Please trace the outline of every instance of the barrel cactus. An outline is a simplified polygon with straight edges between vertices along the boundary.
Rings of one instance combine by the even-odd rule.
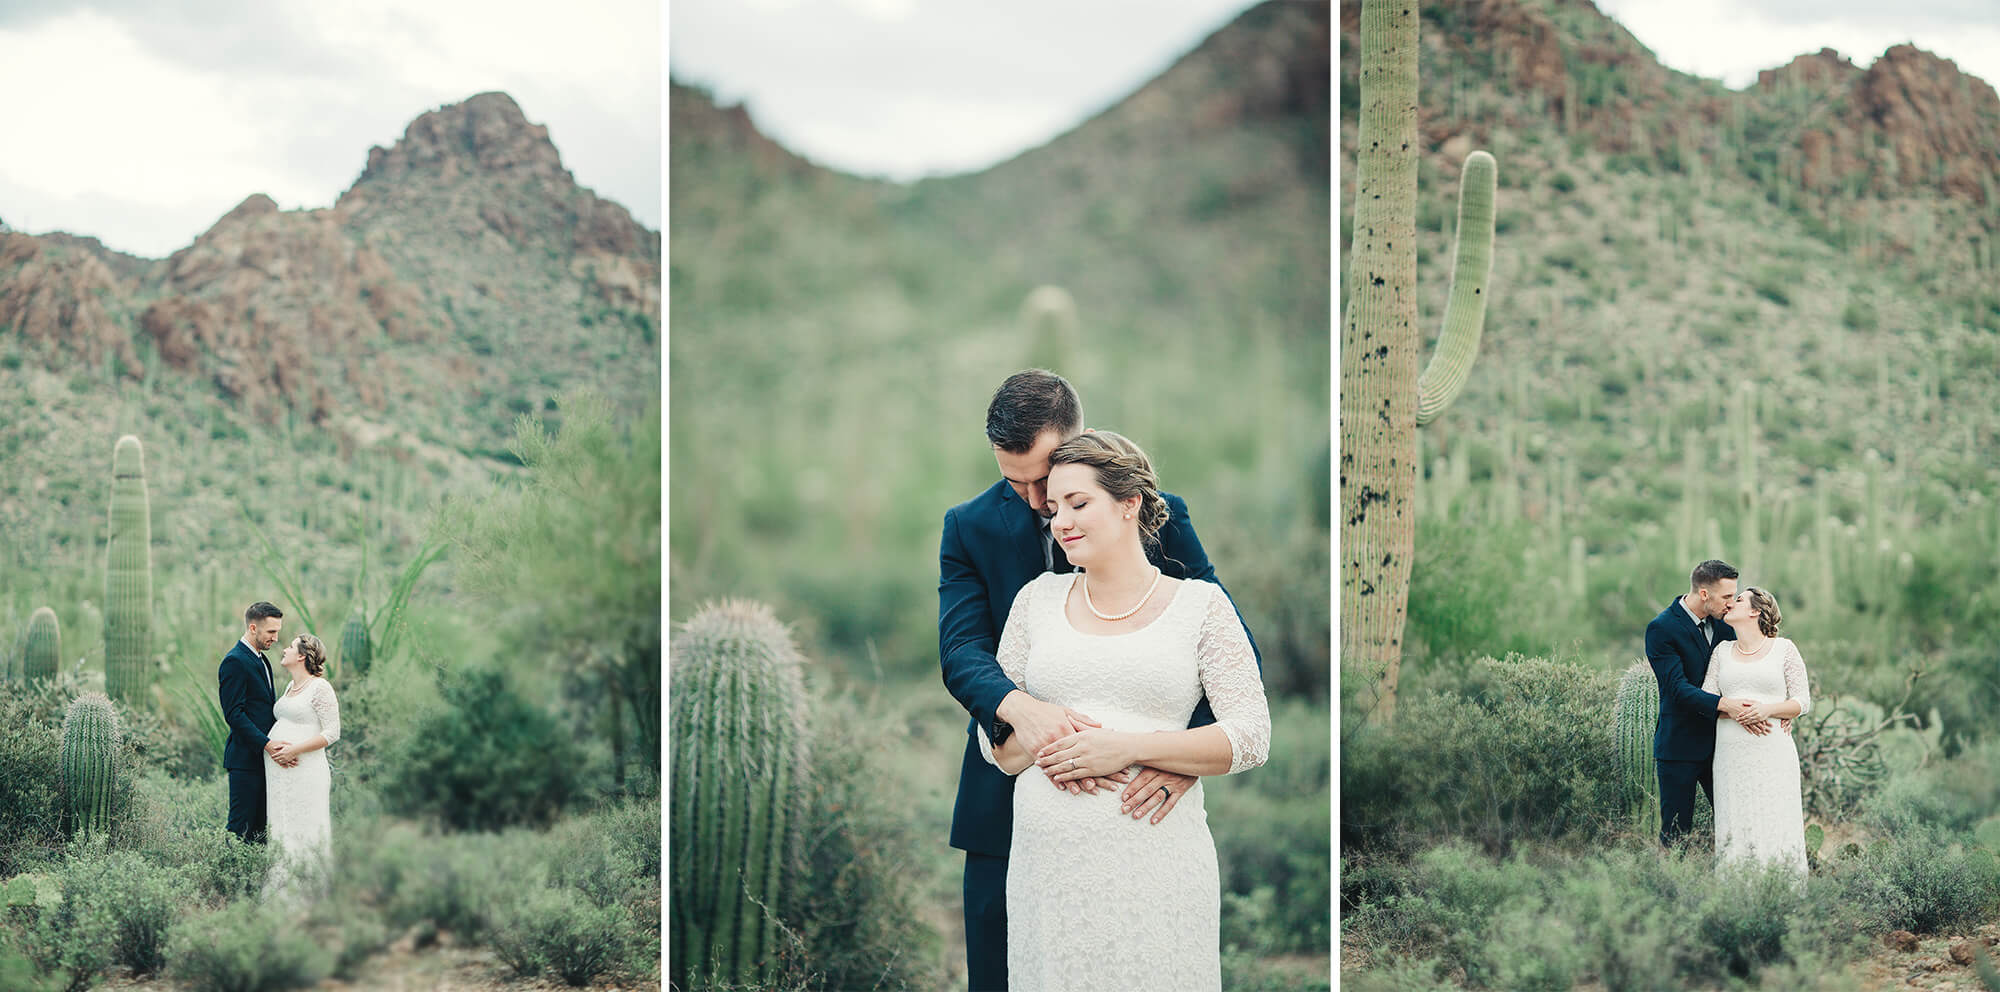
[[[20,662],[20,677],[24,682],[53,677],[59,668],[61,651],[60,628],[56,614],[49,607],[40,607],[31,615],[23,637]]]
[[[60,751],[60,761],[65,795],[78,835],[103,833],[109,827],[117,780],[117,754],[120,744],[119,722],[111,701],[100,693],[86,693],[73,701],[68,708],[63,727]]]
[[[371,660],[372,647],[368,627],[358,605],[343,624],[340,639],[340,652],[338,662],[347,678],[355,678],[365,675]]]
[[[1659,824],[1657,779],[1653,757],[1653,746],[1659,708],[1659,692],[1657,678],[1647,663],[1636,662],[1624,671],[1619,684],[1614,710],[1614,731],[1623,796],[1634,830],[1649,835]]]
[[[151,661],[152,590],[150,548],[150,518],[142,446],[137,438],[128,434],[118,440],[114,454],[104,628],[107,691],[114,697],[133,705],[144,698],[148,687]]]
[[[780,919],[789,907],[802,861],[801,821],[807,760],[802,659],[788,631],[765,605],[726,600],[703,608],[673,638],[670,649],[672,790],[672,922],[670,952],[677,987],[770,987],[780,971]]]
[[[1482,333],[1491,268],[1497,167],[1490,153],[1474,150],[1464,162],[1452,284],[1438,347],[1428,367],[1418,376],[1416,217],[1418,158],[1418,1],[1362,0],[1360,23],[1361,73],[1357,178],[1342,330],[1340,399],[1342,532],[1341,655],[1378,682],[1376,718],[1393,721],[1415,539],[1416,432],[1450,405],[1468,378]]]

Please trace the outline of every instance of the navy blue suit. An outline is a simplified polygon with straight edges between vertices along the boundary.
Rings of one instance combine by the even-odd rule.
[[[1719,618],[1709,620],[1710,634],[1706,639],[1677,596],[1645,629],[1646,657],[1659,685],[1659,711],[1654,743],[1654,756],[1659,779],[1662,822],[1660,840],[1665,846],[1692,828],[1696,785],[1708,794],[1713,805],[1712,764],[1720,696],[1701,690],[1715,645],[1735,638],[1734,630]]]
[[[227,828],[246,841],[263,842],[267,830],[264,756],[269,731],[276,721],[273,711],[275,696],[273,677],[267,658],[254,652],[240,639],[222,659],[218,672],[218,697],[223,716],[230,729],[224,750],[223,764],[230,783],[230,807]]]
[[[970,716],[949,844],[968,853],[964,892],[969,971],[973,990],[1006,988],[1005,875],[1013,822],[1012,793],[1015,781],[987,762],[980,753],[975,728],[982,727],[992,737],[997,707],[1017,687],[1003,672],[996,657],[1000,634],[1018,591],[1046,569],[1038,514],[1003,479],[980,495],[946,511],[940,549],[939,644],[943,682]],[[1160,545],[1147,555],[1168,577],[1218,582],[1193,528],[1182,499],[1162,493],[1170,517],[1158,534]],[[1198,705],[1188,726],[1197,727],[1216,722],[1205,697]],[[1053,551],[1056,572],[1070,571],[1059,547]]]

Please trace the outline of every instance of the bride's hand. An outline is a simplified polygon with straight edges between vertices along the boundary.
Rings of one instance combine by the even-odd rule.
[[[1121,772],[1136,763],[1136,749],[1132,746],[1131,735],[1102,729],[1087,729],[1058,739],[1037,752],[1037,764],[1059,785],[1075,780],[1108,776]]]

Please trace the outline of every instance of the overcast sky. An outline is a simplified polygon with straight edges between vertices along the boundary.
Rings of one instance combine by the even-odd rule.
[[[571,0],[563,4],[489,0],[0,0],[0,222],[33,234],[56,229],[99,237],[112,248],[158,258],[186,245],[249,194],[265,192],[285,208],[328,207],[362,172],[370,145],[392,146],[410,121],[425,111],[492,89],[508,92],[533,122],[543,124],[578,182],[624,205],[646,226],[660,227],[661,47],[659,0]]]
[[[1141,86],[1254,3],[1247,0],[1015,0],[1006,4],[948,0],[672,0],[669,6],[669,69],[679,81],[707,85],[724,103],[745,102],[761,131],[816,162],[853,173],[902,179],[981,169],[1048,141]]]
[[[1865,69],[1890,46],[1906,42],[1956,62],[1960,69],[2000,87],[2000,0],[1597,0],[1599,9],[1620,22],[1668,66],[1741,88],[1755,81],[1758,70],[1781,66],[1797,55],[1832,47]]]

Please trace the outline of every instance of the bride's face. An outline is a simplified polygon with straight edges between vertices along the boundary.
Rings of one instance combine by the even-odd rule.
[[[288,668],[300,663],[300,654],[297,640],[287,644],[281,659],[281,666]]]
[[[1726,622],[1733,623],[1746,620],[1756,615],[1751,603],[1751,598],[1748,590],[1737,594],[1731,602],[1723,618]]]
[[[1052,533],[1068,560],[1074,565],[1087,567],[1090,561],[1122,547],[1125,542],[1136,540],[1137,523],[1124,517],[1130,508],[1113,499],[1099,484],[1096,469],[1088,465],[1066,464],[1053,467],[1049,475],[1048,494],[1053,513]]]

